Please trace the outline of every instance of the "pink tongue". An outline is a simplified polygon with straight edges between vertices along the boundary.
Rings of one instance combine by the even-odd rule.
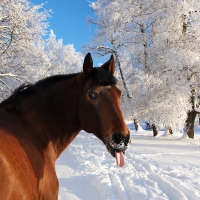
[[[124,165],[124,156],[122,152],[115,152],[115,154],[116,162],[119,167],[123,167]]]

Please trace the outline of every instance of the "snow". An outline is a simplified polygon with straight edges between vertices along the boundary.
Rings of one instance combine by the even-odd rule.
[[[174,136],[163,136],[164,131],[161,131],[157,137],[153,137],[152,131],[147,131],[143,130],[136,132],[132,123],[128,123],[131,133],[131,143],[125,155],[125,166],[121,168],[117,167],[115,159],[107,151],[102,142],[93,135],[82,131],[58,159],[56,165],[56,170],[60,185],[59,194],[59,200],[86,200],[90,199],[95,200],[141,200],[145,199],[150,200],[163,200],[167,199],[174,200],[196,200],[200,199],[200,126],[195,125],[195,139],[183,138],[181,133],[175,133]]]

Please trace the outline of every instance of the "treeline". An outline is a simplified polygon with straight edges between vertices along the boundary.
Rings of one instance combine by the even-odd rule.
[[[118,72],[124,92],[123,99],[123,105],[127,119],[134,119],[138,121],[143,119],[155,127],[168,129],[172,131],[183,129],[192,139],[194,136],[194,120],[196,115],[199,111],[198,107],[200,79],[200,64],[199,60],[200,56],[200,0],[109,0],[99,0],[89,3],[96,16],[88,18],[88,22],[96,26],[97,31],[91,44],[85,46],[85,49],[101,56],[112,54],[115,56]]]

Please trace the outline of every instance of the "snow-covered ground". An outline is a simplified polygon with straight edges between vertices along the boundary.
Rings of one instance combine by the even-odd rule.
[[[175,200],[200,200],[200,126],[195,125],[195,139],[181,139],[181,133],[177,133],[171,137],[162,136],[163,132],[157,137],[153,137],[152,131],[145,131],[135,132],[132,124],[128,124],[131,131],[131,143],[125,155],[125,166],[121,168],[117,167],[115,159],[107,152],[106,148],[101,141],[91,134],[82,131],[71,144],[63,153],[57,161],[56,166],[56,170],[59,180],[60,187],[59,196],[59,200],[146,200],[162,200],[166,199]]]

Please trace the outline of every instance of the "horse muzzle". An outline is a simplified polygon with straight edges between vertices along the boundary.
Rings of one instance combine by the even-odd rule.
[[[130,132],[126,137],[121,133],[117,132],[113,132],[111,139],[111,140],[106,139],[106,146],[108,150],[108,151],[112,156],[116,158],[117,165],[120,167],[122,167],[124,164],[124,158],[123,154],[125,154],[126,149],[127,151],[128,146],[131,142],[130,136]]]

